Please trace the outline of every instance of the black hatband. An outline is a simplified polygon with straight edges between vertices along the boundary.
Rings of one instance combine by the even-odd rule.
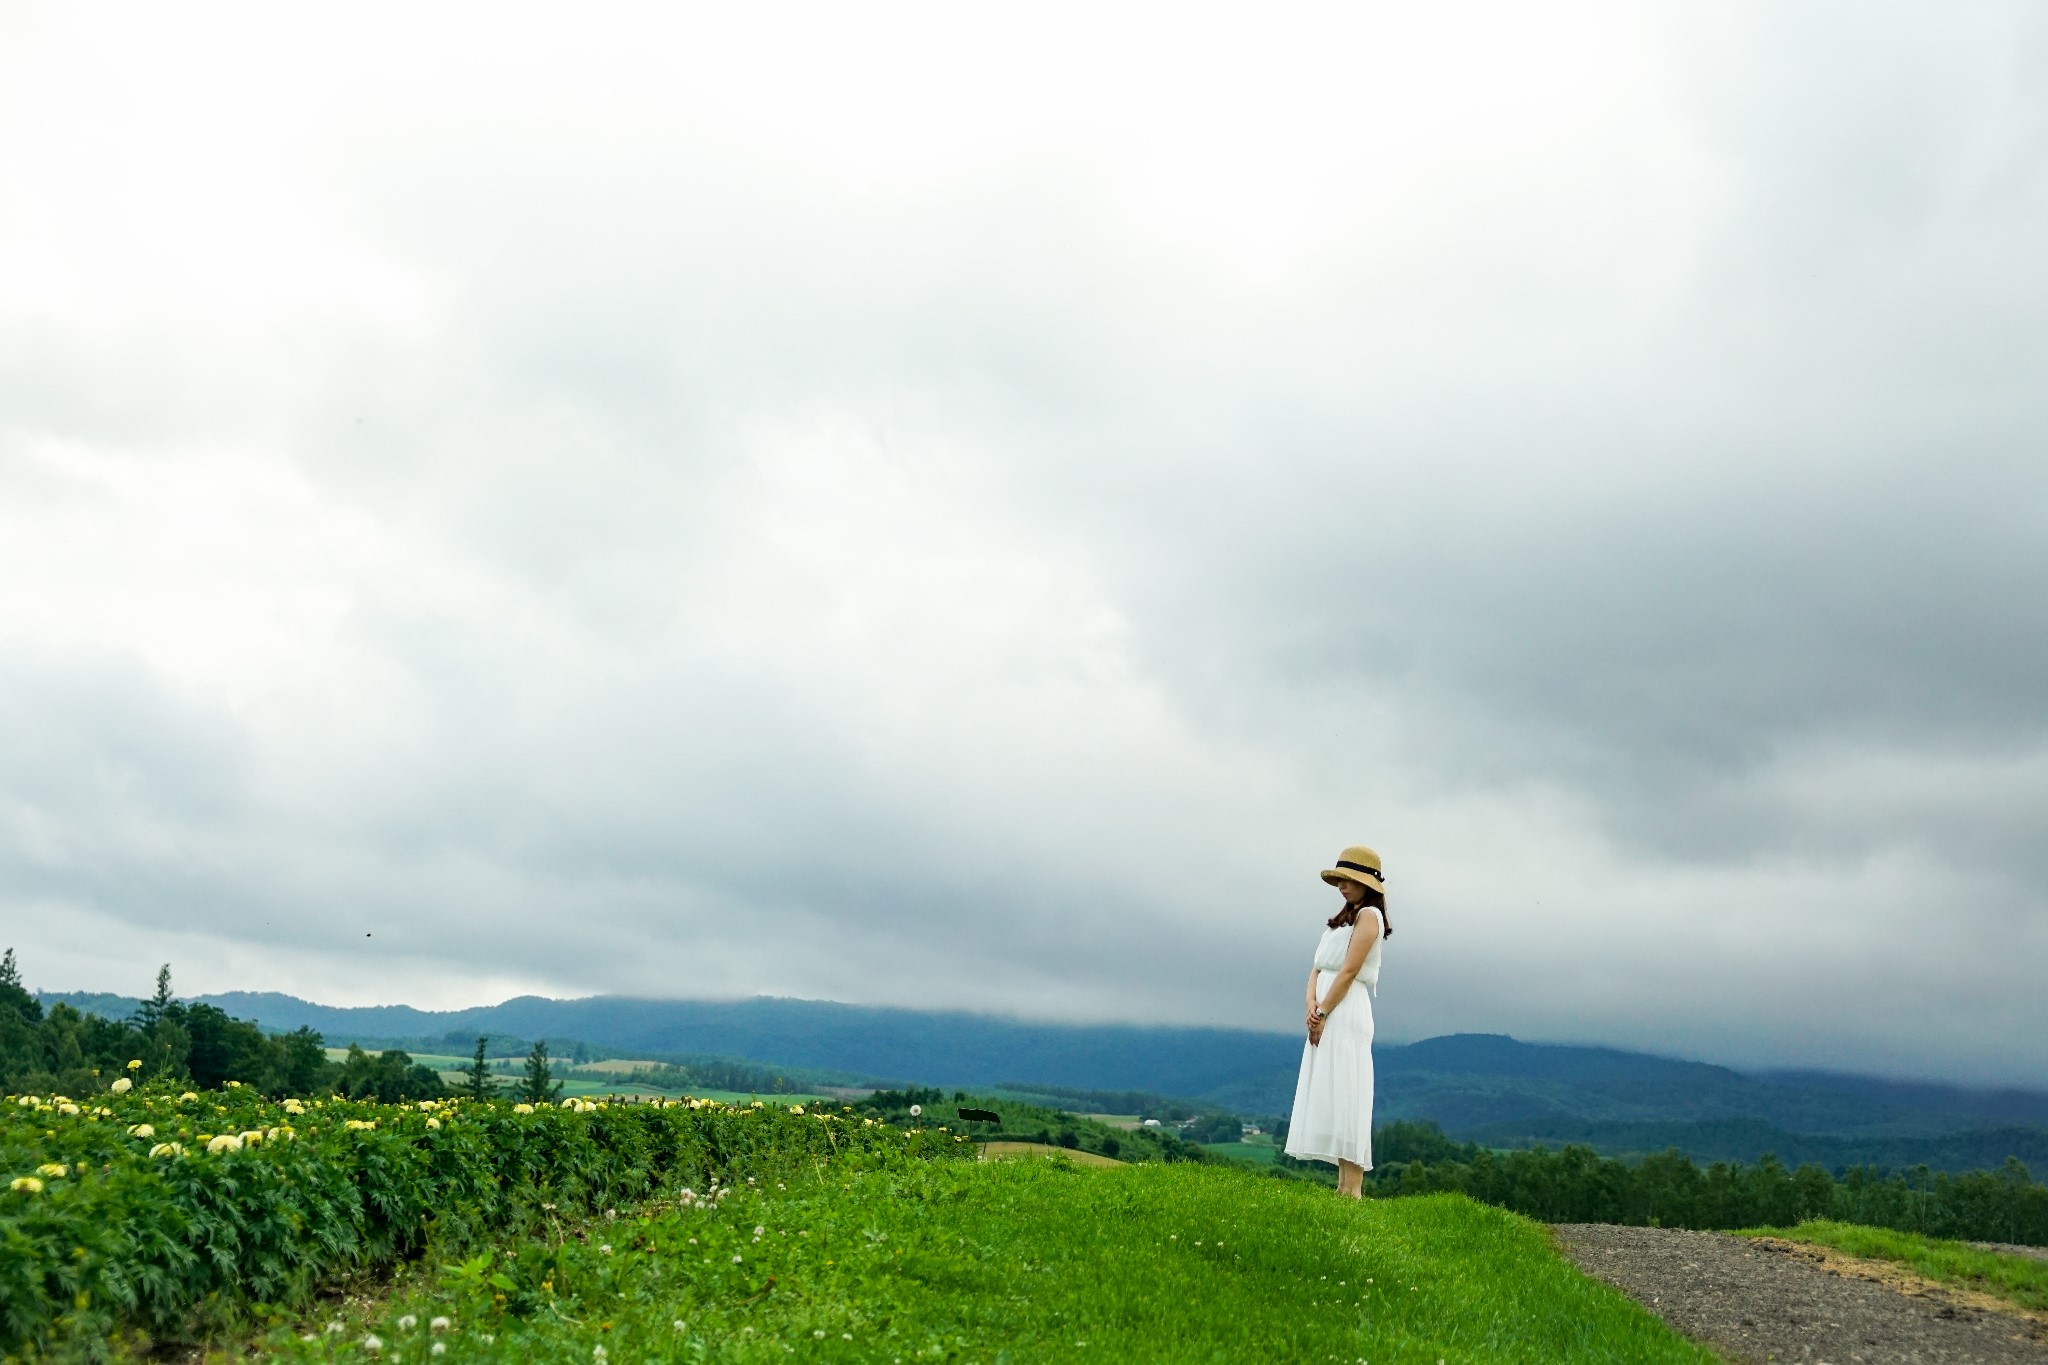
[[[1335,865],[1340,868],[1368,874],[1377,881],[1384,881],[1383,873],[1378,869],[1347,861],[1340,861]]]

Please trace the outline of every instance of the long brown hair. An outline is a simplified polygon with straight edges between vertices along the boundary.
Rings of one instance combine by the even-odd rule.
[[[1384,934],[1390,938],[1392,931],[1391,923],[1386,914],[1386,903],[1384,893],[1376,888],[1364,887],[1362,898],[1356,904],[1347,899],[1342,909],[1327,921],[1327,927],[1334,928],[1355,924],[1361,907],[1372,907],[1379,911],[1384,927]]]

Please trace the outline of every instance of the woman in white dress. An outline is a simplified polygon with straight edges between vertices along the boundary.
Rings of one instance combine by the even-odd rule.
[[[1392,931],[1385,914],[1384,879],[1379,855],[1369,847],[1346,847],[1335,867],[1320,875],[1343,894],[1344,906],[1328,921],[1308,977],[1306,1003],[1307,1035],[1285,1150],[1297,1159],[1336,1163],[1339,1194],[1361,1198],[1364,1172],[1371,1169],[1373,1074],[1371,1050],[1374,1028],[1370,994],[1376,992],[1383,942]]]

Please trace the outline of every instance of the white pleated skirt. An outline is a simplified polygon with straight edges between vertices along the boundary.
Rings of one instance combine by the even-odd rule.
[[[1374,1075],[1371,1051],[1374,1029],[1370,997],[1363,983],[1356,983],[1326,1021],[1319,1045],[1306,1042],[1284,1151],[1299,1160],[1350,1161],[1368,1170],[1372,1168],[1371,1142]]]

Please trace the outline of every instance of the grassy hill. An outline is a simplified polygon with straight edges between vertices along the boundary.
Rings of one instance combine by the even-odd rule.
[[[1161,1164],[1084,1170],[1046,1161],[950,1164],[749,1189],[721,1206],[631,1213],[582,1237],[564,1234],[506,1247],[498,1258],[518,1294],[545,1272],[548,1289],[524,1315],[499,1307],[487,1280],[442,1276],[340,1319],[337,1333],[281,1329],[261,1344],[282,1361],[374,1359],[363,1343],[373,1336],[384,1359],[424,1352],[433,1320],[446,1317],[447,1358],[474,1361],[712,1359],[750,1361],[1243,1361],[1669,1362],[1704,1365],[1713,1359],[1622,1296],[1579,1274],[1550,1250],[1540,1225],[1455,1197],[1352,1203],[1319,1188],[1211,1167]]]

